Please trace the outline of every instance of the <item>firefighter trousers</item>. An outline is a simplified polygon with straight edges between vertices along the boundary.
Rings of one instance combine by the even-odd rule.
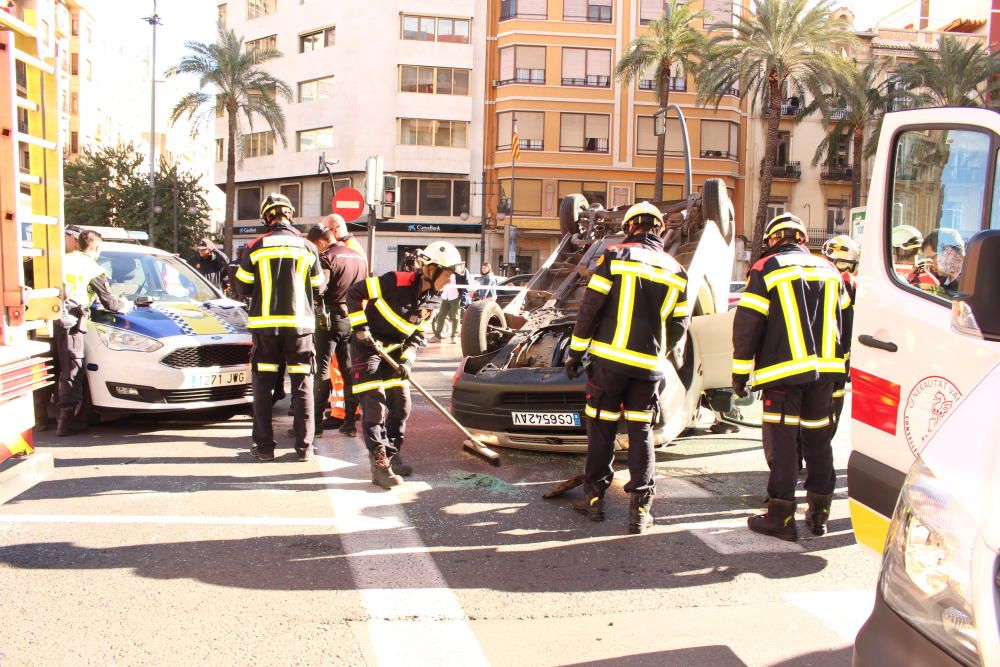
[[[293,427],[296,451],[306,451],[312,447],[314,438],[313,378],[315,370],[313,334],[300,335],[293,332],[285,334],[253,334],[253,349],[251,354],[253,393],[253,441],[260,450],[272,452],[276,446],[273,430],[272,414],[275,383],[284,363],[291,380],[291,402],[294,412]]]
[[[56,320],[54,328],[55,345],[59,369],[58,384],[58,404],[60,408],[71,408],[78,410],[84,400],[84,383],[88,380],[84,368],[84,340],[85,334],[75,326],[69,329]]]
[[[588,375],[587,388],[586,419],[588,438],[588,449],[585,467],[585,477],[602,494],[611,484],[613,477],[614,446],[620,420],[624,417],[629,441],[628,460],[630,479],[625,488],[626,492],[643,494],[655,492],[652,426],[657,405],[656,381],[632,378],[595,364]]]
[[[831,443],[832,434],[833,382],[826,380],[819,380],[808,384],[780,386],[764,390],[762,437],[764,453],[770,472],[767,490],[768,497],[783,500],[794,501],[798,474],[799,446],[805,459],[807,471],[805,490],[818,494],[832,494],[835,486],[835,476]]]
[[[332,315],[330,330],[316,330],[316,348],[317,380],[315,388],[316,423],[321,424],[324,411],[329,404],[331,392],[330,365],[332,358],[336,358],[337,364],[343,379],[343,389],[345,404],[345,422],[353,423],[356,419],[358,402],[351,392],[351,374],[350,347],[351,326],[347,316]]]
[[[362,413],[362,431],[366,447],[373,454],[378,448],[383,447],[387,456],[392,457],[402,449],[407,421],[411,411],[409,382],[405,380],[369,346],[360,344],[352,338],[351,345],[352,364],[350,373],[353,393],[359,400]],[[401,351],[390,344],[387,348],[392,359],[399,360]]]
[[[831,425],[831,441],[836,433],[840,424],[840,420],[844,405],[846,393],[846,384],[843,382],[837,382],[834,386],[832,395],[833,415],[833,421]]]

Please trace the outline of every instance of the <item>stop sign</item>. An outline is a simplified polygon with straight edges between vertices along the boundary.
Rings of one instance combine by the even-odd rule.
[[[341,188],[336,192],[331,201],[331,206],[332,212],[341,215],[348,222],[352,222],[362,215],[365,206],[363,194],[354,188]]]

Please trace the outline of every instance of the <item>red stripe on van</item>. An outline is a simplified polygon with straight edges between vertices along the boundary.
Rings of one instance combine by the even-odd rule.
[[[855,368],[851,368],[852,388],[852,415],[854,419],[890,434],[896,436],[897,419],[900,402],[900,385]]]

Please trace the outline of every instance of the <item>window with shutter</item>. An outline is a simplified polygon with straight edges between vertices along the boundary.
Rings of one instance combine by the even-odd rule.
[[[516,47],[507,47],[499,50],[500,56],[500,82],[503,83],[511,82],[514,78],[515,62],[515,55]]]
[[[665,10],[666,0],[640,0],[640,25],[647,25],[653,21],[658,19],[663,15]]]
[[[710,157],[729,158],[729,123],[725,122],[703,120],[701,123],[701,157]]]

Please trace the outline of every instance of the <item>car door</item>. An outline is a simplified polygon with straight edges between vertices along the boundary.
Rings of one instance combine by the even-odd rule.
[[[856,534],[860,542],[880,550],[903,478],[928,435],[957,402],[1000,357],[999,345],[951,331],[951,301],[955,294],[920,283],[913,271],[917,264],[940,275],[952,275],[965,249],[954,243],[937,264],[926,264],[937,248],[921,248],[916,257],[906,258],[907,251],[893,249],[893,232],[904,226],[917,229],[922,241],[960,236],[963,242],[982,229],[997,226],[997,156],[1000,115],[979,110],[939,109],[888,115],[884,122],[869,197],[851,353],[852,403],[852,449],[847,478]]]

